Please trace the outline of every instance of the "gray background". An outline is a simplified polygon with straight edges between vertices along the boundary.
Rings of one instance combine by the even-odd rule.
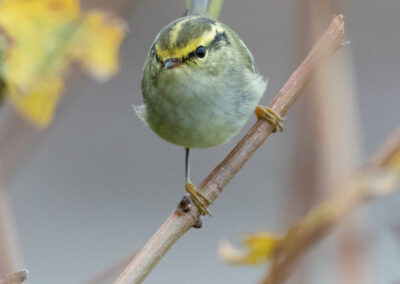
[[[97,83],[88,79],[73,87],[68,86],[66,96],[73,96],[74,100],[64,100],[59,107],[56,119],[37,148],[24,163],[7,187],[7,192],[15,219],[26,265],[31,272],[30,283],[82,283],[96,273],[130,254],[152,235],[176,205],[184,191],[183,150],[160,139],[137,118],[130,105],[141,103],[140,81],[142,65],[154,37],[162,27],[183,13],[183,0],[148,0],[136,2],[128,17],[130,31],[121,49],[121,72],[108,83]],[[287,226],[286,217],[291,201],[287,181],[294,155],[293,146],[297,139],[302,139],[299,121],[302,117],[295,111],[288,114],[285,131],[278,135],[273,135],[233,180],[211,209],[213,217],[204,219],[205,227],[200,230],[191,230],[176,244],[148,278],[147,283],[255,283],[264,273],[265,267],[252,268],[228,266],[218,259],[217,247],[220,240],[227,239],[237,244],[243,232],[257,230],[284,231]],[[352,56],[363,142],[363,162],[400,123],[399,77],[400,73],[400,2],[396,0],[353,0],[339,2],[340,11],[346,15],[346,38],[352,42],[348,48]],[[253,53],[261,73],[269,78],[269,87],[261,103],[268,104],[306,53],[296,47],[296,42],[303,37],[296,25],[299,15],[294,1],[233,0],[225,2],[220,19],[236,30]],[[400,280],[400,249],[398,236],[393,233],[393,226],[399,223],[399,193],[364,207],[363,222],[369,234],[368,268],[372,283],[393,283]],[[192,179],[197,184],[221,161],[240,137],[236,137],[231,143],[206,150],[194,150],[192,157]],[[336,283],[333,264],[322,243],[305,260],[310,264],[306,274],[306,283]],[[241,134],[256,120],[253,116]]]

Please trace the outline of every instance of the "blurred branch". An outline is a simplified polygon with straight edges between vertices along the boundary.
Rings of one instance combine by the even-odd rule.
[[[0,284],[18,284],[23,282],[27,279],[28,273],[28,271],[26,270],[23,270],[10,274],[7,275],[2,278],[0,278]]]
[[[17,270],[22,264],[21,255],[19,244],[13,218],[12,218],[7,201],[4,190],[0,180],[0,274],[7,274]]]
[[[199,220],[199,212],[196,206],[186,206],[184,198],[177,209],[169,216],[165,222],[135,257],[125,270],[115,282],[115,284],[128,283],[141,283],[176,241]],[[317,66],[340,48],[342,42],[344,30],[344,23],[343,16],[335,16],[327,31],[322,36],[306,58],[292,75],[272,102],[271,107],[279,115],[284,116],[299,96],[301,92],[311,79]],[[264,120],[258,120],[249,131],[228,155],[223,162],[220,163],[201,184],[198,189],[209,199],[213,201],[217,198],[227,184],[250,158],[263,143],[274,129],[274,127]]]
[[[332,60],[330,60],[318,68],[317,74],[310,87],[310,104],[316,121],[313,138],[315,143],[314,155],[317,165],[313,177],[315,186],[314,190],[316,199],[320,200],[332,195],[337,192],[337,181],[347,180],[360,164],[361,153],[362,149],[361,145],[358,108],[350,54],[351,49],[347,49]],[[323,246],[322,250],[328,257],[329,261],[328,265],[337,266],[336,274],[338,278],[338,282],[342,284],[365,283],[365,280],[370,278],[372,271],[367,269],[366,248],[363,241],[364,234],[362,225],[363,215],[361,214],[353,215],[346,220],[334,238]],[[313,43],[320,33],[322,27],[334,10],[340,10],[338,1],[332,0],[321,1],[317,0],[308,0],[300,4],[309,16],[304,18],[307,27],[309,44]],[[318,265],[319,257],[310,260],[311,267]],[[319,277],[312,269],[309,273]],[[298,216],[305,216],[305,212]]]
[[[383,147],[380,148],[372,157],[368,164],[368,166],[373,167],[378,167],[382,168],[388,165],[396,154],[400,152],[400,127],[386,142]]]
[[[135,249],[135,252],[130,254],[129,256],[126,256],[121,260],[116,263],[113,264],[109,267],[105,269],[89,279],[89,280],[84,283],[87,284],[105,284],[112,283],[112,282],[123,270],[129,263],[132,258],[136,255],[137,251]]]
[[[356,208],[365,202],[376,198],[393,191],[400,180],[400,127],[395,134],[387,141],[377,153],[368,165],[345,183],[337,194],[328,200],[315,207],[301,220],[289,229],[276,249],[268,276],[260,283],[265,284],[276,284],[283,283],[289,276],[299,258],[306,253],[308,249],[329,233],[339,222],[343,221],[345,216],[352,210]]]
[[[7,185],[9,181],[20,165],[23,157],[33,149],[37,141],[43,134],[15,111],[11,104],[5,102],[0,109],[0,113],[1,117],[0,122],[0,164],[2,168],[2,176],[4,180],[4,184]]]

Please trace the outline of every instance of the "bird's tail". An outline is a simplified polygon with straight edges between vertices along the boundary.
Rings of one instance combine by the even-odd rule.
[[[196,14],[214,19],[217,19],[219,15],[223,2],[223,0],[186,0],[187,15],[191,15]]]

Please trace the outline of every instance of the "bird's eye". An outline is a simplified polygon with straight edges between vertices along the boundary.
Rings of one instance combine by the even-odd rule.
[[[197,48],[195,52],[197,57],[202,58],[204,58],[206,54],[206,50],[204,46],[201,46],[197,47]]]

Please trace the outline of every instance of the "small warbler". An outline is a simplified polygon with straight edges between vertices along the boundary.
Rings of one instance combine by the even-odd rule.
[[[207,148],[227,142],[240,131],[255,109],[266,88],[267,83],[257,71],[251,53],[235,32],[229,27],[215,19],[223,1],[192,0],[188,2],[189,12],[187,16],[178,19],[164,27],[156,37],[151,47],[143,69],[142,88],[144,104],[135,108],[138,115],[148,126],[162,138],[172,143],[185,147],[186,151],[185,167],[186,189],[194,203],[199,209],[201,214],[210,214],[207,208],[211,202],[197,190],[190,180],[189,165],[189,148]],[[256,115],[260,118],[264,118],[282,131],[281,118],[269,108],[258,105]]]

